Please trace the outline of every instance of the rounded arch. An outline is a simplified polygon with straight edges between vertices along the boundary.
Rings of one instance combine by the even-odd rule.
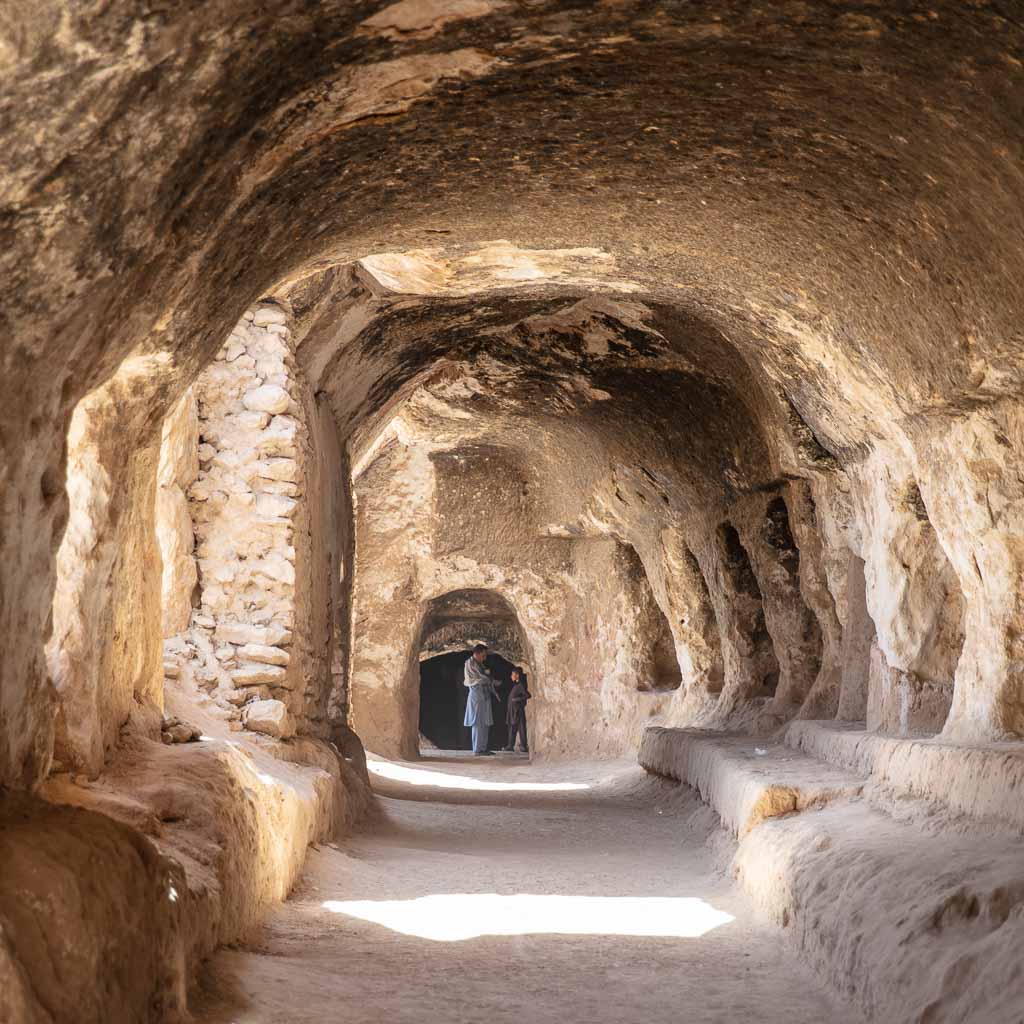
[[[374,651],[375,657],[357,665],[352,674],[351,706],[354,726],[369,750],[379,754],[414,759],[419,756],[420,686],[420,661],[441,655],[468,650],[479,641],[506,660],[523,667],[532,680],[536,663],[534,651],[519,611],[508,596],[488,586],[469,586],[427,595],[417,601],[393,603],[391,625],[398,633],[389,652]]]
[[[499,591],[482,587],[465,587],[446,592],[427,600],[420,628],[418,687],[414,688],[419,748],[469,749],[469,730],[462,726],[467,695],[462,683],[464,662],[474,644],[483,643],[489,648],[488,660],[502,703],[511,685],[510,672],[518,666],[531,678],[533,669],[528,640],[515,608],[509,599]],[[491,732],[492,745],[504,746],[505,741],[504,703],[496,709],[495,725]]]
[[[498,591],[485,588],[459,588],[428,600],[421,624],[419,658],[423,660],[443,654],[467,649],[476,643],[483,643],[509,661],[530,668],[532,661],[529,651],[529,644],[515,608],[509,600]]]

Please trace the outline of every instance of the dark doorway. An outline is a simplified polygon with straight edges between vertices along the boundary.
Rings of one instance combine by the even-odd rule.
[[[441,750],[472,750],[471,730],[463,725],[468,692],[464,684],[464,664],[470,653],[460,651],[431,658],[420,662],[420,707],[419,730],[424,737]],[[492,750],[503,748],[507,742],[506,699],[511,686],[510,678],[514,665],[498,654],[490,653],[486,663],[492,670],[501,700],[493,707],[495,723],[490,730],[488,747]]]

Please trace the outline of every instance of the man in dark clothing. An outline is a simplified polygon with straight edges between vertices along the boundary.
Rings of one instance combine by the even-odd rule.
[[[526,715],[526,705],[531,696],[528,690],[525,677],[517,667],[511,672],[512,689],[508,695],[507,712],[508,740],[504,750],[509,752],[515,749],[517,734],[519,738],[522,752],[528,752],[528,745]]]

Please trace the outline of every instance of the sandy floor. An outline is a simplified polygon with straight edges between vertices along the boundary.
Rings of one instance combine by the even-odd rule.
[[[852,1022],[858,1018],[832,1005],[811,975],[788,952],[779,931],[757,917],[723,872],[729,845],[713,828],[713,816],[686,790],[647,777],[635,765],[538,766],[520,758],[452,758],[403,765],[374,761],[375,787],[381,796],[379,817],[351,840],[312,852],[307,872],[290,901],[270,917],[258,941],[245,949],[223,951],[210,966],[196,1000],[196,1017],[207,1024],[305,1024],[311,1022],[464,1024],[483,1022],[658,1024],[662,1022]]]

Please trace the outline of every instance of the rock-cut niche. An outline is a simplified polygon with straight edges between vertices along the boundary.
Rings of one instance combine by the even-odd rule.
[[[646,692],[662,692],[678,689],[683,681],[674,640],[668,620],[656,600],[640,557],[631,545],[620,543],[617,552],[622,570],[622,576],[632,591],[632,599],[635,603],[639,658],[636,665],[636,685],[638,690]]]

